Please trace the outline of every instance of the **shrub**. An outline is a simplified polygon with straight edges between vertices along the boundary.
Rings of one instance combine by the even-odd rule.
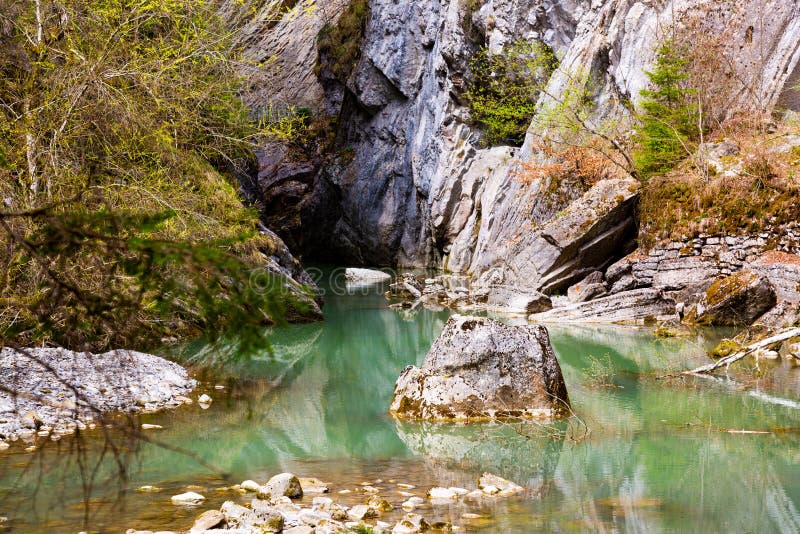
[[[361,41],[365,31],[369,13],[369,5],[368,0],[352,0],[335,24],[326,23],[320,31],[317,38],[318,57],[315,71],[318,77],[325,70],[330,71],[339,82],[346,83],[361,57]]]
[[[472,117],[485,131],[487,145],[507,144],[519,146],[524,140],[526,132],[536,111],[536,104],[542,85],[557,67],[558,62],[552,50],[546,45],[540,42],[519,41],[505,47],[502,54],[492,54],[483,47],[470,62],[472,79],[466,94]]]

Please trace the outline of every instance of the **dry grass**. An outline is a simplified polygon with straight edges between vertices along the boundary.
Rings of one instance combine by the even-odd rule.
[[[693,237],[701,233],[718,234],[739,234],[745,232],[756,232],[768,227],[796,221],[800,216],[800,147],[790,147],[787,141],[795,130],[791,125],[779,125],[775,131],[765,129],[761,121],[740,119],[728,122],[716,137],[717,142],[723,140],[739,145],[739,154],[720,158],[714,162],[692,159],[666,175],[652,179],[643,190],[642,198],[640,242],[649,248],[659,242],[687,236]]]

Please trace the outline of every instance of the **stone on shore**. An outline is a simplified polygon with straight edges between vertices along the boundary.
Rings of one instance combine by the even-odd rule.
[[[740,271],[715,282],[708,288],[693,312],[687,316],[687,322],[716,326],[736,326],[749,325],[759,317],[776,305],[776,295],[773,286],[766,277],[750,271]]]
[[[177,364],[156,356],[133,351],[117,350],[102,354],[82,353],[59,348],[33,348],[16,350],[7,348],[0,351],[0,373],[6,391],[0,391],[0,439],[13,440],[30,431],[48,427],[54,434],[63,436],[91,425],[97,412],[151,412],[183,404],[178,398],[187,394],[196,386],[196,382],[189,378],[187,371]],[[14,396],[8,390],[21,392],[26,394]]]
[[[196,518],[194,523],[190,531],[190,533],[202,532],[208,530],[214,529],[216,527],[221,525],[225,520],[225,516],[219,510],[209,510],[204,512]]]
[[[568,300],[572,303],[579,303],[589,301],[593,299],[605,296],[608,294],[606,286],[603,280],[603,274],[599,271],[595,271],[578,283],[568,288],[567,294]]]
[[[299,479],[294,475],[290,473],[282,473],[272,477],[266,484],[257,490],[257,494],[259,498],[270,499],[275,499],[281,497],[287,497],[292,499],[301,498],[303,495],[303,490]]]
[[[676,304],[659,290],[651,288],[643,288],[616,294],[551,310],[543,313],[530,315],[529,320],[545,323],[605,323],[640,324],[649,320],[654,320],[674,316]]]
[[[430,349],[421,368],[410,366],[405,369],[397,380],[390,412],[401,418],[439,420],[489,419],[499,417],[549,417],[564,414],[568,407],[568,396],[559,365],[552,350],[547,329],[537,325],[512,326],[486,318],[454,315],[449,319],[442,333]]]

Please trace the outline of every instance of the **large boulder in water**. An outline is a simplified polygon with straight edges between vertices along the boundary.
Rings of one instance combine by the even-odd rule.
[[[430,349],[421,368],[408,366],[398,378],[390,411],[400,418],[436,420],[471,419],[483,419],[501,417],[548,417],[565,414],[570,404],[560,367],[552,350],[547,329],[538,325],[513,326],[483,317],[454,316],[449,319],[442,333]]]

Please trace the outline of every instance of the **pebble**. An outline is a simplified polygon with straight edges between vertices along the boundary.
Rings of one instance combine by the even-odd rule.
[[[201,404],[210,404],[214,401],[213,400],[210,396],[206,394],[202,394],[198,399],[198,403]]]
[[[245,480],[239,485],[241,489],[250,492],[256,492],[260,490],[261,485],[256,482],[252,480]]]
[[[370,517],[374,517],[375,511],[366,505],[356,505],[349,509],[347,512],[348,517],[356,521],[360,521]]]
[[[410,484],[402,483],[398,483],[397,486],[398,488],[405,489],[415,489],[415,486]]]
[[[0,450],[5,450],[9,448],[10,446],[7,442],[3,441],[0,441]]]
[[[428,497],[432,500],[444,500],[457,499],[459,495],[450,488],[435,487],[428,491]]]
[[[163,429],[163,426],[155,424],[142,424],[141,427],[142,430],[156,430]]]
[[[172,504],[181,505],[195,505],[200,503],[205,500],[205,497],[201,495],[194,492],[187,492],[182,494],[176,495],[171,497]]]

